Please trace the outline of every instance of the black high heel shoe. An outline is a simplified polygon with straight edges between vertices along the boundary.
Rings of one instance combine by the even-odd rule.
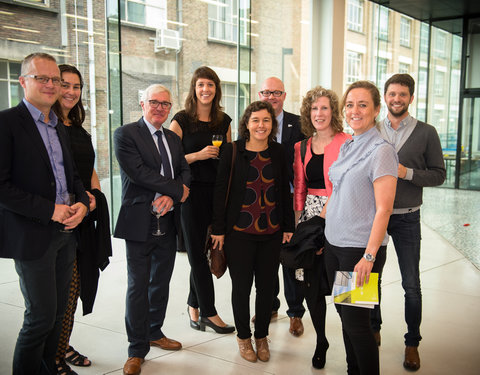
[[[187,312],[189,319],[190,323],[190,327],[195,330],[200,330],[200,325],[198,321],[196,321],[192,320],[190,314],[189,310],[190,306],[187,305]]]
[[[200,324],[199,328],[201,331],[205,331],[206,326],[210,327],[211,328],[217,333],[222,334],[226,334],[231,333],[235,331],[235,327],[233,326],[227,325],[223,327],[217,325],[210,320],[206,317],[201,317],[199,323]]]
[[[326,345],[317,346],[313,357],[312,358],[312,366],[317,369],[322,369],[325,367],[326,361],[326,353],[329,347],[328,341]]]

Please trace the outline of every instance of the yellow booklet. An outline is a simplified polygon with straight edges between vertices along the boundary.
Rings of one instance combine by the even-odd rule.
[[[372,308],[379,303],[378,292],[378,273],[371,273],[370,275],[368,284],[364,282],[363,286],[358,288],[356,285],[357,273],[355,272],[341,271],[337,271],[336,274],[332,292],[334,303],[367,308]]]

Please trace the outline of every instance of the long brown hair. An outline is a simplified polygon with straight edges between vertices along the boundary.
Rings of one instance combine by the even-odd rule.
[[[212,102],[210,113],[211,127],[217,127],[223,119],[223,109],[220,104],[222,95],[220,80],[214,70],[206,66],[202,66],[195,70],[191,82],[188,95],[185,101],[185,111],[194,121],[198,121],[197,108],[197,99],[195,90],[197,81],[202,78],[213,81],[215,85],[215,96]]]
[[[61,75],[66,72],[70,73],[75,74],[79,77],[81,90],[79,99],[77,103],[69,112],[67,117],[71,122],[73,126],[82,127],[82,125],[85,120],[85,110],[83,106],[81,97],[84,83],[82,76],[78,69],[75,66],[66,64],[60,64],[59,67]],[[63,113],[58,99],[52,107],[56,114],[60,119],[65,120],[63,117]]]

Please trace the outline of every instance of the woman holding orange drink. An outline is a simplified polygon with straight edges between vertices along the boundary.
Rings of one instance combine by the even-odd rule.
[[[189,197],[182,205],[181,219],[185,244],[191,266],[190,281],[190,290],[187,303],[190,325],[193,329],[204,331],[207,326],[219,333],[230,333],[234,331],[235,327],[225,324],[218,314],[215,308],[215,297],[212,277],[204,250],[204,245],[208,227],[212,220],[213,192],[217,171],[219,154],[223,142],[231,142],[230,117],[222,111],[221,103],[221,88],[220,81],[216,73],[204,65],[196,70],[192,78],[188,95],[185,102],[185,109],[179,112],[173,117],[170,127],[182,140],[186,159],[190,166],[192,178]]]

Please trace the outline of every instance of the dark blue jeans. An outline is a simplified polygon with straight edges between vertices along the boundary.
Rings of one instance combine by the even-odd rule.
[[[287,314],[290,317],[303,317],[305,310],[303,303],[305,296],[304,291],[300,282],[295,279],[295,270],[282,265],[282,269],[284,284],[284,293],[287,303],[288,307]],[[278,311],[280,306],[280,301],[278,297],[279,291],[279,285],[278,272],[277,274],[275,283],[274,298],[272,307],[272,311]]]
[[[76,242],[74,233],[63,233],[58,230],[63,226],[51,224],[52,238],[49,247],[40,259],[25,261],[15,260],[15,268],[19,277],[20,286],[25,302],[24,322],[19,334],[14,352],[13,367],[13,375],[56,374],[55,358],[64,315],[67,303],[70,284],[75,256]]]
[[[405,335],[405,346],[418,346],[421,339],[420,331],[420,327],[422,316],[422,301],[419,266],[420,258],[421,227],[420,222],[420,210],[411,213],[403,214],[395,214],[390,217],[387,232],[392,237],[397,256],[402,278],[402,286],[405,292],[405,319],[408,331]],[[379,331],[382,322],[381,317],[380,306],[377,306],[372,313],[372,327],[374,331]]]
[[[126,298],[126,313],[125,320],[127,333],[130,344],[128,350],[128,356],[144,358],[150,348],[150,341],[157,340],[165,336],[161,330],[164,321],[169,295],[169,283],[172,275],[176,253],[176,232],[173,218],[174,214],[170,213],[160,218],[161,229],[166,235],[157,237],[151,235],[146,242],[126,241],[128,278],[128,286]],[[157,226],[152,221],[152,230]]]

